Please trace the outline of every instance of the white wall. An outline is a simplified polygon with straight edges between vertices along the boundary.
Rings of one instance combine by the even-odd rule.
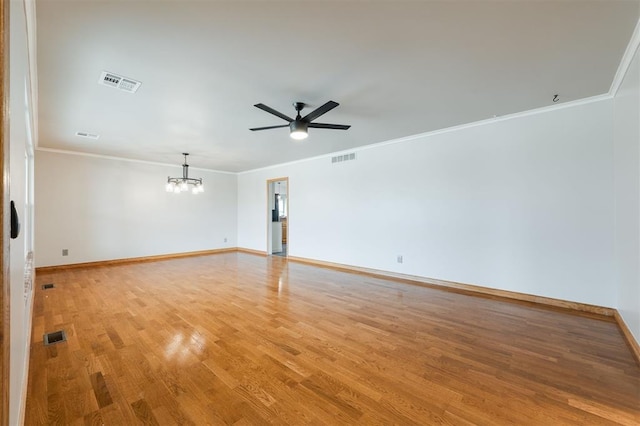
[[[19,237],[10,241],[10,359],[9,424],[13,425],[22,424],[24,405],[23,395],[26,390],[31,327],[32,283],[28,277],[32,277],[32,264],[27,261],[27,254],[33,250],[33,226],[30,220],[30,216],[33,206],[33,197],[31,191],[32,178],[34,125],[32,119],[33,114],[28,43],[28,35],[33,38],[33,33],[28,32],[27,20],[24,1],[19,0],[10,2],[10,91],[9,95],[10,133],[10,198],[14,201],[21,223],[21,229]],[[27,9],[33,14],[33,4],[27,4]]]
[[[613,100],[605,100],[417,138],[357,151],[357,160],[333,165],[328,157],[244,173],[238,176],[238,246],[265,251],[266,243],[266,179],[289,175],[289,254],[294,256],[477,285],[611,307],[617,304],[617,295],[609,290],[613,269],[612,141]],[[404,256],[404,264],[396,263],[396,255]],[[311,136],[305,143],[315,143]]]
[[[617,304],[618,310],[637,341],[640,342],[640,60],[637,52],[615,97],[614,154],[614,165],[615,189],[614,193],[615,211],[615,281],[618,298]]]
[[[236,232],[237,226],[236,197],[237,175],[190,169],[190,177],[203,177],[205,192],[197,195],[189,193],[175,194],[165,192],[166,176],[182,176],[182,168],[96,157],[75,155],[37,150],[35,164],[35,194],[37,202],[35,214],[36,267],[58,265],[214,249],[236,246]],[[69,255],[63,258],[61,249],[69,249]]]

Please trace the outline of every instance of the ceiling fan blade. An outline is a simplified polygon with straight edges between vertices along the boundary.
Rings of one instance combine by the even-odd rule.
[[[261,103],[260,103],[253,105],[256,107],[274,115],[285,120],[289,122],[293,121],[293,119],[278,111]]]
[[[332,129],[342,130],[346,130],[350,128],[352,126],[348,125],[333,124],[317,123],[309,123],[308,126],[310,128]]]
[[[279,125],[263,127],[255,128],[251,128],[248,130],[255,131],[266,130],[271,129],[289,127],[288,123],[284,125]]]
[[[303,121],[310,122],[338,106],[339,104],[333,101],[329,101],[323,105],[319,107],[302,118]]]

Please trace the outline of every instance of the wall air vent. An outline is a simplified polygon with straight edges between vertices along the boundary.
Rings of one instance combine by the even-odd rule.
[[[85,132],[82,132],[78,131],[77,133],[76,131],[76,136],[92,139],[98,139],[99,137],[99,135]]]
[[[141,82],[118,75],[114,73],[103,71],[101,74],[98,84],[116,88],[129,93],[135,93],[140,86]]]
[[[334,163],[340,163],[348,161],[355,160],[356,158],[356,154],[354,153],[350,153],[348,154],[340,155],[331,157],[331,162]]]

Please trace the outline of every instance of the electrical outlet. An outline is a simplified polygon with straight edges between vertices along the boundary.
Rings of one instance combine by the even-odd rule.
[[[224,240],[225,244],[227,242],[227,238],[225,236]]]
[[[62,249],[62,256],[68,256],[69,252],[69,250],[67,249]]]
[[[403,263],[403,257],[402,255],[398,255],[397,258],[397,263]]]

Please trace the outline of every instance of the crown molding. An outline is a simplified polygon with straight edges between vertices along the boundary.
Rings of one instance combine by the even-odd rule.
[[[534,109],[464,124],[445,128],[381,142],[366,145],[292,161],[239,172],[233,172],[202,168],[190,166],[190,169],[225,174],[240,175],[273,169],[331,157],[337,155],[363,151],[389,145],[397,144],[433,136],[496,123],[515,119],[589,104],[604,101],[614,97],[610,94],[605,94],[563,103],[550,105]],[[161,166],[174,167],[181,167],[181,165],[172,164],[96,154],[65,150],[37,147],[36,151],[48,152],[82,156],[100,158],[119,161],[124,161]]]
[[[62,154],[79,156],[97,158],[116,161],[122,161],[142,164],[166,167],[181,168],[181,164],[179,165],[159,162],[155,162],[135,159],[131,159],[122,157],[110,156],[66,150],[38,147],[34,150],[37,152],[46,152]],[[236,175],[238,173],[204,168],[200,168],[189,165],[189,170],[195,170],[215,173]]]
[[[615,75],[610,88],[609,93],[610,97],[615,97],[626,75],[640,44],[640,19],[636,25],[636,26],[621,60]]]
[[[611,99],[615,97],[624,79],[640,45],[640,19],[636,25],[633,33],[624,53],[613,80],[608,93],[563,103],[550,105],[525,111],[505,115],[463,124],[395,139],[380,142],[301,159],[238,172],[233,172],[194,167],[190,166],[192,170],[198,170],[225,174],[240,175],[279,168],[326,158],[346,153],[357,152],[389,145],[401,143],[485,125],[559,110]],[[155,162],[71,151],[37,147],[37,133],[33,135],[36,142],[36,151],[40,151],[83,156],[169,167],[181,167],[174,164]],[[34,8],[29,6],[30,2],[26,2],[25,7],[28,22],[34,19],[30,12]],[[35,68],[35,51],[33,46],[30,50],[30,66]],[[37,103],[37,91],[32,90],[32,99]],[[37,115],[33,115],[35,133],[37,130]],[[37,77],[32,80],[33,88],[37,87]],[[35,41],[35,25],[32,36]]]
[[[236,173],[239,175],[261,171],[322,159],[329,158],[333,156],[348,153],[359,152],[380,147],[426,138],[433,136],[496,123],[539,114],[580,106],[603,101],[611,99],[613,96],[608,93],[567,102],[550,105],[538,108],[491,118],[445,128],[380,142],[329,153],[307,158],[284,163],[277,164],[240,172]]]
[[[405,142],[432,136],[485,125],[558,110],[607,100],[615,97],[626,75],[636,53],[640,45],[640,19],[636,25],[634,31],[621,60],[609,90],[607,93],[564,103],[557,104],[492,118],[418,134],[353,148],[293,161],[240,172],[238,172],[239,175],[272,169],[320,159],[329,158],[336,155],[353,152],[358,152],[387,145]]]

